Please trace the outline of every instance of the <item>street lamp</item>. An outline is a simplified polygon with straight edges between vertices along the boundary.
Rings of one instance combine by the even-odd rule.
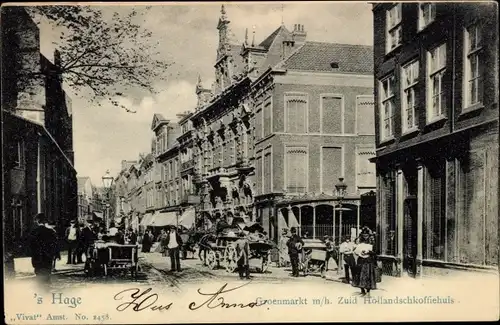
[[[338,182],[335,186],[337,192],[337,196],[339,203],[339,240],[342,240],[342,212],[342,202],[344,198],[346,193],[347,185],[344,181],[344,177],[340,177],[339,180],[339,184]]]
[[[344,198],[346,193],[347,185],[344,181],[344,177],[340,177],[339,180],[339,184],[338,182],[335,186],[337,192],[337,196],[339,203],[339,242],[342,242],[342,214],[343,210],[342,206],[342,202]],[[340,263],[340,267],[339,265],[338,272],[342,267],[343,263]],[[342,260],[342,256],[341,255],[341,259],[338,260]],[[334,228],[334,232],[335,234],[335,230]]]
[[[105,175],[102,178],[103,183],[104,187],[106,190],[106,201],[107,199],[105,218],[105,227],[106,231],[108,230],[109,226],[109,193],[114,179],[110,174],[109,170],[107,170]]]

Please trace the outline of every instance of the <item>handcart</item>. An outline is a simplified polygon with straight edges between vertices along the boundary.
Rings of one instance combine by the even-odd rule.
[[[138,253],[139,248],[138,245],[130,244],[118,244],[114,242],[97,241],[89,248],[88,259],[85,264],[85,271],[88,276],[92,276],[98,274],[102,274],[106,277],[111,270],[130,271],[133,277],[137,278],[139,270]]]

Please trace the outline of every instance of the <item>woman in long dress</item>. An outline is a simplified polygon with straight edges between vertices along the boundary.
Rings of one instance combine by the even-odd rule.
[[[149,253],[152,245],[152,239],[148,229],[146,231],[142,240],[142,252],[146,252]]]
[[[362,232],[359,241],[359,243],[353,253],[357,256],[357,273],[354,280],[352,285],[356,287],[361,288],[361,295],[369,295],[371,290],[376,288],[376,256],[375,249],[374,245],[369,243],[370,234],[368,231]]]

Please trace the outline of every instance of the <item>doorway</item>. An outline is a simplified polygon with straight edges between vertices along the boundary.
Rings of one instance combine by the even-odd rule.
[[[407,197],[404,202],[404,214],[403,237],[403,271],[408,275],[415,278],[417,271],[417,245],[418,235],[417,212],[417,197],[413,195]]]

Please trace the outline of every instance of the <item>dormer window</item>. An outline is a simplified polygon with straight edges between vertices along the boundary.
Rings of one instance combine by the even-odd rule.
[[[340,68],[339,67],[339,66],[338,62],[331,62],[330,64],[331,68],[336,69]]]

